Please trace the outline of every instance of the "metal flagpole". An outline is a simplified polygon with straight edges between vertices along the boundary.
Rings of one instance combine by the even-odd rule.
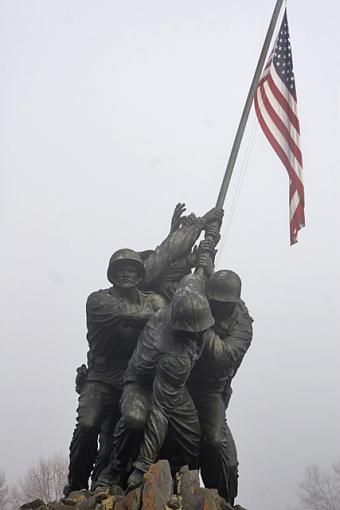
[[[284,0],[277,0],[266,36],[263,46],[255,72],[248,94],[237,131],[229,158],[220,190],[215,207],[222,208],[225,200],[234,167],[248,118],[252,103],[253,98],[259,81],[268,51],[273,34],[276,25],[283,1]]]

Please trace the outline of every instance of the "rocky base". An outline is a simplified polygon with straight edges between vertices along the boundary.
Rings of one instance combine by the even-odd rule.
[[[182,467],[173,480],[167,460],[161,460],[150,467],[149,471],[144,476],[144,487],[136,489],[125,495],[123,490],[115,485],[110,488],[99,487],[93,492],[86,490],[75,491],[61,501],[45,503],[38,499],[21,506],[19,510],[71,510],[71,506],[75,510],[233,510],[246,510],[238,505],[232,507],[222,498],[218,494],[216,489],[200,488],[198,471],[189,471],[187,467]]]

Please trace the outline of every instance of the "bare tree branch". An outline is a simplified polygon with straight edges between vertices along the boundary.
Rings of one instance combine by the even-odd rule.
[[[340,510],[340,462],[338,462],[329,473],[321,471],[320,466],[311,466],[306,469],[305,478],[299,485],[298,495],[303,508],[310,510]]]
[[[67,480],[68,462],[67,456],[57,453],[49,458],[40,458],[37,463],[33,464],[27,471],[23,478],[19,479],[17,485],[11,489],[11,500],[14,504],[16,508],[21,505],[31,500],[39,498],[45,502],[49,502],[59,500],[62,496],[63,488]]]
[[[2,509],[6,509],[9,501],[9,489],[6,483],[6,479],[5,475],[3,471],[0,471],[0,508]]]

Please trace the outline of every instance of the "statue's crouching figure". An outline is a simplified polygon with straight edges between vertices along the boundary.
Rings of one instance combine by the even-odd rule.
[[[99,476],[98,482],[109,485],[122,482],[122,478],[128,474],[133,466],[134,470],[128,480],[127,487],[129,491],[142,483],[144,473],[157,459],[161,458],[165,448],[173,473],[183,464],[188,464],[191,469],[198,468],[201,433],[196,408],[186,386],[191,370],[202,349],[205,333],[214,323],[208,301],[202,292],[203,279],[199,274],[185,277],[170,304],[151,318],[143,331],[127,368],[121,408],[122,415],[117,424],[114,436],[114,447],[109,466]]]

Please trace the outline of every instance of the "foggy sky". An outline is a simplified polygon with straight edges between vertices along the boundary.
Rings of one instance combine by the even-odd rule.
[[[86,0],[33,1],[1,0],[0,33],[0,162],[1,166],[0,203],[2,293],[0,396],[1,421],[0,466],[11,483],[41,456],[68,450],[75,421],[77,398],[74,388],[75,368],[86,360],[85,300],[91,291],[109,286],[105,276],[109,257],[117,248],[151,249],[168,234],[173,205],[184,200],[189,210],[201,215],[214,205],[238,122],[275,1],[171,0],[90,1]],[[295,491],[307,464],[315,463],[325,467],[340,459],[339,428],[340,351],[339,342],[339,158],[339,6],[335,0],[322,4],[301,0],[287,5],[296,81],[304,163],[307,226],[300,232],[298,245],[289,247],[288,206],[288,175],[262,133],[252,111],[226,203],[226,224],[229,220],[238,181],[242,181],[239,197],[216,267],[236,270],[243,279],[243,296],[254,319],[254,341],[235,379],[228,419],[238,448],[240,466],[239,503],[252,510],[284,510],[295,503]]]

